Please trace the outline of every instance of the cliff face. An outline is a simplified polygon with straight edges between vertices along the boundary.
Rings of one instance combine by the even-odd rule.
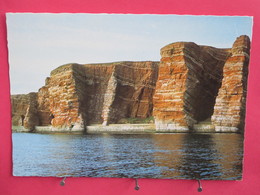
[[[66,130],[70,129],[71,130],[76,124],[81,122],[81,117],[79,111],[79,100],[74,75],[74,64],[70,64],[59,67],[51,72],[50,78],[47,79],[46,84],[39,92],[46,88],[49,91],[46,93],[39,94],[39,98],[43,99],[45,110],[49,112],[46,117],[42,121],[49,121],[53,128],[57,128]]]
[[[229,54],[227,50],[204,46],[199,46],[194,43],[186,42],[179,42],[168,45],[161,49],[161,56],[162,56],[159,70],[159,74],[154,97],[154,113],[156,128],[160,130],[187,130],[192,129],[193,125],[208,118],[212,115],[215,101],[215,97],[221,84],[222,76],[222,68]]]
[[[49,79],[49,77],[48,77],[45,82],[46,84],[45,86],[39,89],[38,94],[38,100],[37,98],[38,104],[38,111],[39,121],[39,125],[44,126],[50,125],[51,123],[52,117],[53,117],[50,110],[49,93],[48,85]]]
[[[50,76],[46,80],[46,84],[39,91],[35,98],[35,112],[38,112],[35,116],[38,120],[37,125],[46,126],[51,125],[53,130],[83,130],[87,125],[94,124],[101,124],[106,125],[109,123],[115,123],[119,120],[126,117],[142,118],[146,118],[152,115],[152,98],[157,78],[158,66],[159,62],[115,62],[117,63],[95,64],[88,64],[84,65],[74,64],[70,64],[64,65],[52,71]],[[21,102],[20,107],[25,107],[21,98],[15,102]],[[14,119],[13,125],[17,124],[18,119]],[[17,105],[13,105],[13,110],[17,109]],[[16,98],[12,96],[13,102]],[[26,103],[28,104],[29,99]]]
[[[45,86],[39,89],[38,93],[32,93],[25,95],[12,95],[13,126],[22,126],[32,130],[36,126],[51,126],[52,130],[65,130],[69,131],[84,130],[88,124],[101,124],[105,125],[118,123],[122,118],[147,118],[154,115],[156,128],[159,131],[194,131],[204,129],[212,131],[234,131],[243,130],[244,125],[246,92],[250,43],[248,36],[239,36],[231,49],[219,49],[207,46],[200,46],[191,42],[180,42],[169,44],[161,49],[161,63],[148,61],[138,62],[120,62],[96,64],[69,64],[61,66],[51,72],[50,76],[46,80]]]
[[[104,101],[109,97],[106,93],[108,86],[108,84],[114,68],[114,63],[109,63],[105,64],[92,64],[84,65],[84,70],[81,71],[83,75],[82,74],[82,79],[77,78],[77,82],[78,89],[80,96],[81,108],[81,113],[83,113],[83,117],[86,124],[100,124],[103,122],[102,113],[103,113]]]
[[[11,100],[12,106],[12,122],[13,126],[18,126],[23,127],[28,130],[33,130],[36,125],[39,125],[38,109],[37,98],[37,93],[30,93],[26,95],[13,95]]]
[[[250,39],[246,36],[240,36],[235,42],[231,50],[231,53],[224,66],[223,73],[223,77],[222,84],[216,99],[216,103],[214,107],[214,113],[212,117],[212,122],[214,125],[216,131],[236,131],[243,130],[244,126],[245,116],[245,107],[246,101],[247,83],[248,69],[250,50]]]
[[[245,106],[248,65],[249,59],[250,41],[247,36],[240,36],[235,42],[232,49],[218,49],[206,46],[199,46],[193,43],[180,42],[168,45],[161,49],[161,59],[158,80],[156,85],[156,89],[154,97],[154,109],[153,113],[155,118],[156,128],[161,131],[182,130],[192,130],[195,128],[204,128],[196,124],[200,123],[216,131],[235,131],[242,130],[244,126]]]
[[[146,118],[152,116],[153,104],[153,96],[158,73],[158,62],[127,62],[122,65],[116,65],[108,83],[108,87],[106,92],[107,98],[105,99],[103,115],[104,119],[104,124],[111,123],[117,123],[119,119],[126,118]]]

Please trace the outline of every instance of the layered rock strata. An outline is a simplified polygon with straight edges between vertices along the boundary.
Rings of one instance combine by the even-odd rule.
[[[47,78],[45,84],[36,94],[36,112],[35,117],[39,118],[36,125],[43,126],[51,126],[51,130],[58,130],[72,131],[83,130],[87,125],[94,124],[100,124],[107,125],[110,123],[114,123],[123,118],[146,118],[152,116],[152,99],[154,92],[158,71],[158,66],[159,62],[120,62],[100,64],[88,64],[84,65],[74,64],[67,64],[59,67],[51,72],[50,77]],[[16,98],[12,95],[12,100]],[[14,111],[17,106],[13,106]]]
[[[162,56],[159,69],[159,74],[155,94],[153,98],[154,102],[154,109],[153,113],[155,118],[156,128],[161,131],[182,130],[192,130],[194,124],[207,119],[212,115],[216,96],[221,85],[222,75],[222,69],[229,54],[229,50],[197,45],[191,42],[178,42],[166,46],[161,49],[161,56]]]
[[[106,94],[106,98],[104,99],[103,116],[105,125],[111,123],[117,123],[120,119],[125,118],[147,118],[152,116],[153,106],[153,97],[157,78],[158,74],[158,62],[127,62],[122,65],[116,65],[108,83]]]
[[[77,74],[77,77],[75,74],[76,69],[74,64],[69,64],[60,67],[52,71],[49,78],[47,78],[45,86],[40,89],[38,94],[39,98],[38,100],[43,99],[42,104],[38,104],[44,108],[46,115],[40,120],[48,122],[49,121],[53,128],[54,129],[72,130],[76,128],[81,125],[82,121],[82,117],[79,111],[80,106],[79,99],[79,90],[76,85],[77,79],[81,78],[81,74]],[[46,93],[41,93],[42,91],[46,91]]]
[[[12,95],[12,112],[13,126],[22,127],[29,130],[40,129],[62,131],[83,131],[91,125],[97,124],[105,126],[118,123],[127,118],[147,118],[153,116],[157,131],[173,132],[180,131],[199,131],[208,132],[231,131],[236,132],[243,129],[244,125],[247,82],[250,42],[248,36],[239,36],[231,49],[219,49],[208,46],[201,46],[191,42],[180,42],[169,44],[161,49],[161,63],[152,61],[134,62],[129,61],[97,64],[67,64],[59,67],[51,72],[50,77],[46,78],[45,85],[38,92],[25,95]]]
[[[243,131],[245,118],[245,111],[246,97],[247,87],[248,67],[250,55],[250,41],[249,37],[245,36],[240,36],[234,43],[229,57],[226,62],[223,69],[223,77],[222,84],[216,99],[216,103],[214,107],[214,113],[211,119],[215,127],[215,131],[219,132],[220,131]]]
[[[28,131],[32,131],[36,125],[39,125],[38,107],[37,98],[37,93],[30,93],[26,95],[20,94],[22,95],[12,95],[11,101],[12,107],[12,125],[19,128],[19,126],[21,130],[27,129]]]
[[[54,116],[53,115],[50,110],[49,92],[48,83],[50,78],[48,76],[45,81],[45,86],[39,89],[38,92],[38,96],[37,100],[38,104],[38,114],[40,122],[39,123],[40,126],[47,126],[51,124],[51,121]]]
[[[158,131],[184,131],[193,130],[197,131],[201,128],[204,131],[236,131],[243,130],[245,118],[245,105],[250,44],[249,37],[245,36],[239,36],[231,49],[221,49],[205,46],[201,46],[188,42],[179,42],[168,45],[161,49],[161,59],[157,84],[154,99],[154,109],[153,113],[155,118],[156,127]]]

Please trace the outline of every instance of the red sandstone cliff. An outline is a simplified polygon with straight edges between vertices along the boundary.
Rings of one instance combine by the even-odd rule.
[[[247,87],[248,67],[250,55],[250,41],[249,37],[245,36],[239,36],[232,46],[231,53],[224,66],[223,71],[223,77],[222,84],[216,99],[216,103],[214,107],[214,113],[212,117],[212,122],[214,125],[216,131],[243,131],[245,119],[245,111],[246,97]]]
[[[46,79],[46,85],[39,89],[38,95],[36,99],[37,105],[37,116],[39,121],[36,125],[46,126],[51,125],[53,130],[83,130],[87,125],[94,124],[102,124],[114,123],[123,118],[146,118],[152,116],[152,99],[157,78],[158,62],[151,62],[120,62],[100,64],[88,64],[84,65],[74,64],[69,64],[61,66],[51,72],[50,77]],[[21,112],[25,112],[22,107],[13,106],[13,109],[21,110]],[[16,119],[20,115],[13,112]],[[12,100],[19,104],[19,100],[15,101],[12,95]]]
[[[200,46],[190,42],[179,42],[168,45],[161,49],[161,62],[159,68],[159,74],[154,97],[154,116],[157,130],[165,131],[176,130],[188,130],[192,129],[193,125],[208,118],[212,115],[215,101],[215,97],[221,84],[222,76],[222,68],[229,54],[226,49],[218,49],[206,46]]]
[[[153,104],[153,97],[158,71],[158,62],[126,62],[123,64],[119,64],[114,67],[114,71],[109,80],[107,93],[105,93],[109,96],[105,100],[103,115],[104,119],[104,124],[109,123],[117,123],[119,119],[126,118],[146,118],[152,116]]]
[[[159,68],[159,72],[154,99],[154,109],[153,113],[155,118],[156,129],[160,131],[193,130],[195,125],[206,120],[209,127],[219,131],[235,131],[242,130],[244,125],[245,105],[247,78],[247,70],[249,59],[250,39],[246,36],[240,36],[235,42],[232,49],[221,49],[205,46],[199,46],[193,43],[187,42],[179,42],[168,45],[161,49],[161,60]],[[212,125],[210,121],[212,115]]]
[[[39,125],[38,109],[37,98],[37,93],[30,93],[26,95],[20,94],[22,95],[12,95],[11,104],[12,102],[12,125],[15,126],[23,127],[28,130],[34,130],[35,125]]]
[[[87,125],[96,124],[106,125],[117,122],[123,118],[146,118],[154,115],[157,131],[181,131],[196,130],[198,125],[206,123],[214,131],[236,131],[243,130],[244,125],[246,92],[250,44],[248,36],[240,36],[235,42],[232,49],[219,49],[207,46],[200,46],[191,42],[179,42],[167,45],[161,49],[161,63],[148,61],[140,62],[120,62],[96,64],[69,64],[61,66],[51,72],[50,76],[46,80],[46,84],[38,92],[25,95],[12,95],[12,112],[13,126],[23,126],[27,129],[33,130],[35,126],[51,126],[52,130],[64,130],[69,131],[84,130]]]

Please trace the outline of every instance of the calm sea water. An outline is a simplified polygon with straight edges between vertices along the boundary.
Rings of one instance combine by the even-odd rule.
[[[15,176],[55,176],[59,177],[68,176],[79,177],[77,176],[96,177],[117,177],[140,178],[163,178],[186,179],[241,179],[243,152],[243,136],[239,134],[186,134],[182,133],[174,134],[147,134],[113,135],[109,134],[89,135],[64,135],[58,134],[54,135],[26,133],[13,133],[13,172]]]

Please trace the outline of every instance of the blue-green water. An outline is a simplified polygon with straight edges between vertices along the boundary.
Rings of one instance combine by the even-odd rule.
[[[13,174],[16,176],[55,176],[59,177],[66,176],[81,177],[79,176],[94,177],[117,177],[140,178],[162,178],[185,179],[241,179],[242,169],[243,145],[243,136],[239,134],[150,134],[111,135],[107,134],[78,135],[44,134],[22,133],[13,133]]]

